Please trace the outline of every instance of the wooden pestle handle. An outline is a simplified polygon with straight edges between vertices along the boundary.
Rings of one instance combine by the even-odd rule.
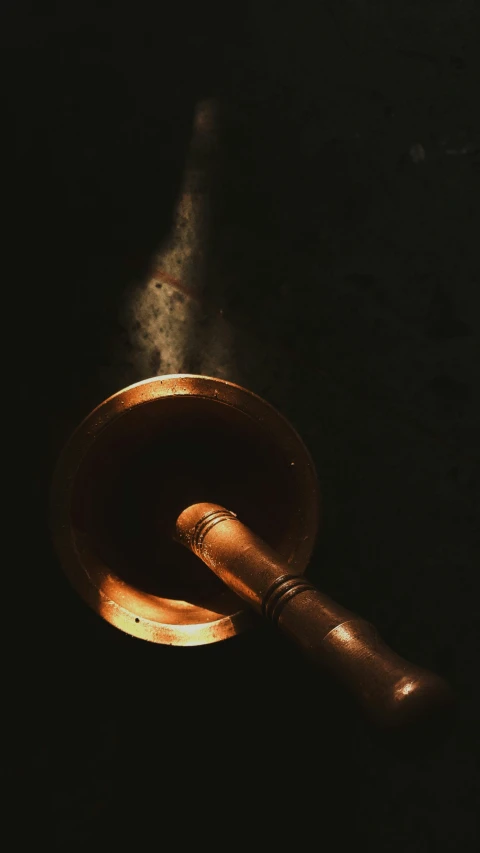
[[[259,613],[272,621],[284,634],[292,639],[313,662],[329,669],[355,696],[373,722],[389,727],[398,726],[427,717],[433,712],[448,706],[451,700],[450,690],[446,682],[435,674],[407,662],[389,648],[379,636],[374,626],[336,603],[324,595],[302,576],[292,574],[287,564],[264,542],[239,521],[233,513],[216,504],[200,503],[186,508],[177,519],[174,536],[176,540],[198,555],[220,579]]]

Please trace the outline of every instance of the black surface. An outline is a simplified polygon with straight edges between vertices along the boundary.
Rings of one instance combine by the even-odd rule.
[[[469,851],[475,849],[478,645],[479,349],[479,21],[471,3],[382,4],[348,1],[314,10],[297,3],[283,12],[266,1],[228,15],[204,4],[188,7],[82,3],[45,6],[7,3],[1,8],[4,112],[3,204],[8,226],[4,244],[5,356],[7,540],[12,540],[14,584],[8,652],[15,674],[4,702],[14,702],[14,788],[20,812],[17,837],[33,832],[61,851],[134,846],[244,845],[344,848],[353,841],[371,849],[399,851]],[[220,95],[225,157],[211,252],[217,270],[229,272],[226,310],[238,326],[238,357],[248,362],[247,335],[261,335],[278,358],[278,371],[291,391],[281,406],[305,437],[319,470],[326,508],[325,526],[311,574],[332,595],[377,623],[382,633],[400,652],[449,677],[458,695],[458,721],[451,736],[419,757],[380,742],[336,688],[311,671],[268,627],[218,646],[192,650],[162,648],[135,641],[98,620],[70,591],[52,554],[45,522],[46,494],[53,460],[66,433],[102,395],[99,374],[121,289],[142,269],[170,222],[196,98],[211,91]]]

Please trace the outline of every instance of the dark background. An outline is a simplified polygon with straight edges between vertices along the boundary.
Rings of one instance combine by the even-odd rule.
[[[479,375],[480,21],[474,3],[448,0],[382,3],[372,0],[244,5],[69,2],[3,4],[1,27],[3,111],[4,302],[7,531],[14,543],[6,577],[14,580],[8,611],[12,626],[5,654],[13,666],[13,782],[19,812],[18,839],[31,832],[62,852],[123,845],[287,845],[302,849],[360,843],[367,849],[403,851],[474,850],[476,798],[479,506]],[[151,646],[122,634],[91,613],[67,586],[51,550],[46,523],[46,497],[53,463],[68,432],[107,393],[99,378],[122,290],[144,269],[171,220],[197,100],[209,94],[218,98],[222,155],[214,199],[205,312],[220,287],[225,311],[235,328],[238,361],[249,366],[249,338],[262,338],[271,360],[271,383],[255,387],[288,415],[306,440],[317,466],[325,504],[324,528],[310,574],[329,593],[375,622],[395,649],[450,679],[459,700],[454,732],[435,746],[413,755],[380,740],[334,686],[316,674],[268,627],[216,646],[189,650]]]

